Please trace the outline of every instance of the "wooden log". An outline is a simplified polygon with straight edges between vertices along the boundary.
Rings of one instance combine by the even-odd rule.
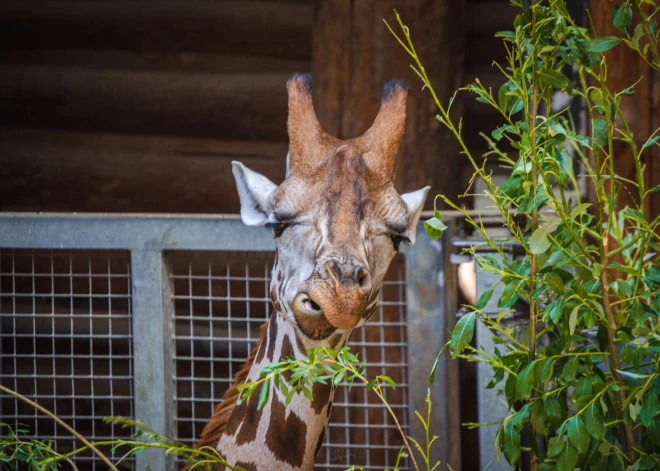
[[[285,158],[288,147],[286,143],[258,143],[99,134],[94,134],[0,128],[0,207],[4,211],[51,211],[237,213],[240,209],[230,164],[232,160],[239,160],[278,183],[284,178]]]
[[[416,47],[440,98],[445,104],[462,81],[464,35],[463,20],[464,1],[432,0],[416,0],[404,3],[385,0],[363,0],[350,3],[339,0],[317,1],[314,19],[312,71],[315,77],[314,91],[320,122],[333,134],[343,139],[358,136],[368,129],[377,113],[384,83],[393,78],[405,78],[411,86],[408,102],[406,131],[402,145],[395,184],[400,191],[411,191],[426,185],[432,185],[431,195],[442,192],[454,198],[460,191],[455,178],[458,167],[458,149],[454,139],[434,117],[438,111],[427,91],[422,91],[419,79],[409,67],[411,60],[382,23],[382,17],[398,30],[392,9],[396,7],[415,38]],[[455,115],[460,116],[460,103],[454,103]],[[433,206],[433,198],[428,199],[428,207]]]
[[[0,66],[0,125],[67,129],[139,134],[150,134],[242,140],[251,139],[277,141],[286,141],[287,99],[285,85],[290,74],[229,75],[140,72],[26,66]]]
[[[629,87],[639,80],[635,88],[635,94],[624,98],[621,103],[621,108],[627,119],[637,142],[638,149],[652,133],[654,117],[652,113],[649,78],[651,70],[646,62],[634,51],[623,45],[612,49],[605,53],[607,61],[607,86],[614,91],[619,91]],[[610,2],[603,2],[596,0],[590,0],[589,5],[595,29],[598,36],[620,35],[613,25],[612,20],[614,4]],[[614,141],[614,161],[616,173],[627,179],[637,181],[634,159],[630,147],[623,142]],[[639,194],[636,187],[629,185],[619,193],[617,203],[618,207],[633,206],[639,203]],[[591,182],[589,182],[592,203],[595,199]],[[652,154],[648,153],[644,158],[649,159]]]
[[[296,72],[311,72],[311,61],[266,56],[210,53],[202,52],[144,52],[113,50],[69,49],[31,49],[17,48],[8,50],[0,49],[0,63],[7,65],[29,65],[63,67],[78,67],[92,69],[112,69],[136,71],[181,72],[197,72],[229,74],[252,74],[275,73],[292,74]]]
[[[309,3],[229,0],[224,2],[172,0],[127,2],[116,0],[79,1],[73,0],[56,0],[45,2],[10,0],[0,3],[0,29],[3,33],[4,41],[0,42],[0,48],[11,49],[19,45],[23,48],[108,49],[143,51],[192,51],[243,54],[254,54],[308,60],[311,56],[312,7]]]
[[[491,39],[496,32],[504,30],[513,30],[513,24],[516,14],[521,11],[517,8],[512,6],[510,1],[505,0],[491,0],[493,1],[467,2],[466,9],[465,25],[467,35]]]

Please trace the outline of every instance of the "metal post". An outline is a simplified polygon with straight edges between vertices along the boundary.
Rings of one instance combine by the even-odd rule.
[[[173,312],[172,291],[168,261],[160,250],[133,250],[131,254],[132,282],[132,300],[134,375],[135,419],[146,424],[157,432],[169,438],[175,438],[175,419],[173,367]],[[136,469],[173,471],[177,468],[174,456],[165,454],[160,450],[152,449],[136,456]]]
[[[410,434],[420,442],[424,444],[424,428],[413,412],[418,411],[426,418],[426,401],[428,378],[439,351],[447,340],[448,330],[453,329],[456,300],[456,291],[450,274],[446,269],[449,265],[449,243],[454,222],[448,222],[449,228],[438,242],[426,236],[422,227],[418,228],[418,235],[415,246],[406,250],[406,282],[408,349],[408,361],[409,369],[408,384],[416,388],[409,390]],[[432,434],[440,437],[431,451],[432,464],[439,460],[444,467],[447,463],[455,469],[460,469],[460,450],[459,407],[454,401],[457,395],[454,390],[458,383],[458,370],[448,355],[442,354],[435,373],[435,381],[429,390],[433,406],[430,423]]]
[[[494,371],[489,364],[482,362],[477,362],[477,371],[478,422],[482,423],[500,421],[509,415],[508,407],[495,389],[487,389],[486,386],[493,377]],[[513,469],[503,458],[498,463],[494,446],[497,432],[497,426],[492,425],[479,427],[480,468],[492,471],[509,471]],[[481,271],[479,265],[475,263],[477,290],[477,300],[485,292],[497,285],[499,281],[499,276],[491,272]],[[494,354],[495,346],[492,339],[494,334],[481,322],[476,322],[476,341],[478,346],[487,352]],[[501,296],[504,286],[500,284],[495,290],[488,304],[483,308],[484,312],[491,316],[496,316],[501,310],[496,306]]]

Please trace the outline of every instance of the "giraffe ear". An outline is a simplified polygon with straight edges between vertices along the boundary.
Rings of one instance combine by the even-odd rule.
[[[415,243],[417,226],[425,203],[430,186],[427,186],[419,190],[413,192],[402,194],[401,197],[407,207],[409,212],[408,221],[408,228],[407,235],[413,245]]]
[[[272,209],[273,205],[272,198],[272,193],[277,187],[274,183],[264,176],[247,168],[240,162],[234,161],[232,164],[232,170],[235,180],[240,200],[241,208],[240,212],[242,221],[249,226],[254,226],[265,225],[268,221],[268,215]]]

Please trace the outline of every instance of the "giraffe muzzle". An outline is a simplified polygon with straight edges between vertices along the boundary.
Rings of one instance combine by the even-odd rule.
[[[308,337],[315,340],[321,340],[326,338],[332,334],[336,329],[326,318],[322,309],[316,302],[305,293],[301,292],[296,295],[292,307],[293,313],[297,323],[303,333]]]

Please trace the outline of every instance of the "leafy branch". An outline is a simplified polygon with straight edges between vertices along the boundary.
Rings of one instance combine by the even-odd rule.
[[[660,462],[660,441],[658,359],[660,348],[660,248],[657,231],[660,217],[650,221],[645,212],[645,199],[660,188],[645,189],[643,152],[659,142],[657,130],[639,147],[621,107],[637,83],[617,92],[608,88],[606,52],[622,43],[633,48],[657,69],[657,6],[654,0],[627,1],[615,11],[613,22],[625,37],[596,37],[573,21],[563,0],[533,1],[529,7],[521,0],[510,1],[519,11],[511,30],[497,33],[508,51],[505,64],[496,64],[505,82],[496,92],[477,80],[464,88],[483,104],[496,110],[504,123],[485,137],[490,150],[481,160],[471,154],[461,136],[462,122],[453,123],[449,111],[455,95],[446,107],[440,103],[414,47],[409,30],[397,14],[399,33],[388,27],[412,59],[412,66],[439,109],[438,120],[451,131],[474,170],[473,179],[482,179],[487,189],[480,195],[496,208],[511,237],[493,239],[483,221],[441,194],[438,198],[463,213],[466,223],[482,240],[479,248],[468,249],[482,270],[496,274],[502,290],[496,305],[501,312],[495,317],[483,312],[496,288],[483,293],[471,312],[458,321],[450,343],[452,356],[490,364],[494,374],[488,388],[499,386],[512,413],[500,421],[495,446],[513,466],[521,460],[521,434],[528,437],[531,469],[655,469]],[[586,106],[590,135],[580,135],[569,107],[555,108],[555,97],[561,95]],[[629,146],[635,166],[635,178],[624,179],[615,172],[615,140]],[[520,299],[529,306],[528,321],[522,330],[505,326],[502,321]],[[477,320],[493,331],[494,352],[470,345]],[[497,187],[489,167],[495,159],[508,173],[508,179]],[[426,223],[427,234],[437,239],[442,233],[441,213]],[[637,201],[630,207],[619,207],[619,194],[636,189]],[[594,200],[582,202],[578,179],[594,187]],[[518,244],[524,255],[511,257],[503,249],[504,245]],[[630,35],[634,6],[641,21]],[[632,432],[641,427],[646,432],[639,437]],[[547,340],[541,346],[536,342],[541,336]]]

